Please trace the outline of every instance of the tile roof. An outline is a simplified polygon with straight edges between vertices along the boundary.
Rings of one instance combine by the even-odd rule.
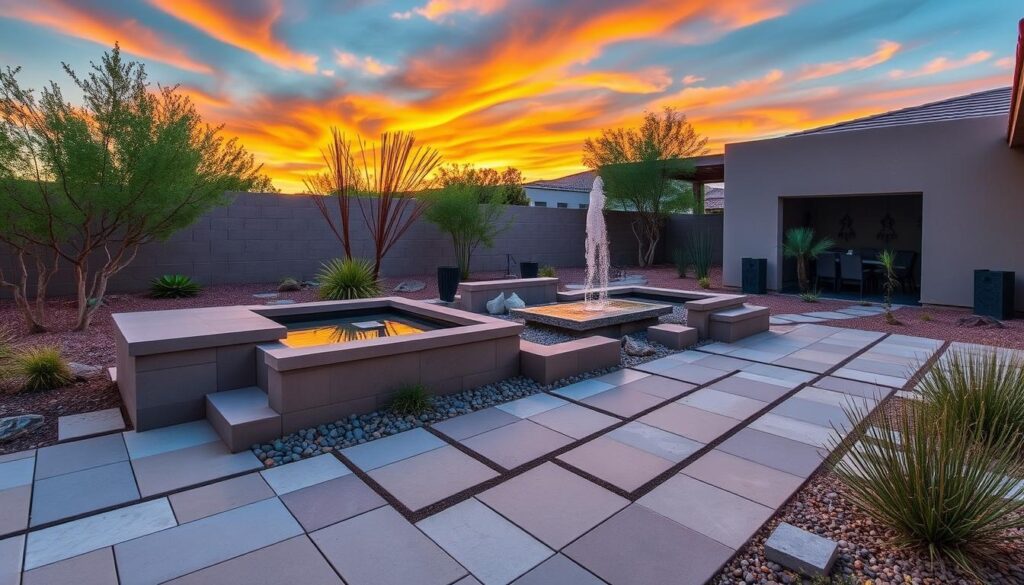
[[[707,187],[705,190],[705,210],[720,209],[724,209],[725,195],[725,190],[722,188]]]
[[[589,193],[596,177],[596,172],[592,170],[588,170],[582,172],[554,179],[533,181],[523,184],[527,187],[556,190],[584,192]]]
[[[1008,114],[1010,107],[1011,87],[1004,87],[951,98],[944,100],[902,109],[796,133],[791,136],[829,133],[915,124]]]

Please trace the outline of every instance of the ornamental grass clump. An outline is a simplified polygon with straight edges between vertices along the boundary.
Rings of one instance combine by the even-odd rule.
[[[319,297],[324,300],[342,300],[371,298],[381,295],[379,280],[374,276],[374,265],[368,261],[357,259],[334,259],[322,265],[322,269],[317,278],[320,284],[318,291]]]
[[[879,417],[875,424],[878,431],[872,439],[865,439],[849,450],[846,457],[836,463],[834,470],[849,488],[851,500],[876,520],[892,528],[896,535],[896,545],[917,547],[925,550],[933,561],[950,561],[974,575],[982,563],[999,563],[1007,546],[1020,537],[1013,532],[1024,527],[1024,484],[1015,479],[1020,470],[1018,455],[1024,443],[1023,436],[1004,430],[982,438],[977,434],[965,431],[960,415],[953,407],[933,408],[911,403],[889,417]]]
[[[418,415],[429,409],[432,405],[433,399],[426,389],[423,385],[416,384],[404,387],[397,391],[392,400],[390,407],[393,412],[401,416],[410,415]]]
[[[16,382],[14,387],[20,390],[29,391],[41,391],[55,389],[71,383],[75,379],[67,363],[63,358],[59,349],[53,346],[38,346],[19,350],[14,352],[9,361],[9,370],[11,378]]]

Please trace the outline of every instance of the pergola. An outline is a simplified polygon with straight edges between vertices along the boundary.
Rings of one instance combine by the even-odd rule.
[[[1019,36],[1010,112],[1008,134],[1008,141],[1011,147],[1019,147],[1024,146],[1024,75],[1022,71],[1024,67],[1024,18],[1019,22]]]
[[[696,203],[695,214],[704,214],[704,188],[706,183],[717,183],[724,182],[724,154],[714,154],[666,161],[666,171],[672,179],[683,180],[692,183]]]

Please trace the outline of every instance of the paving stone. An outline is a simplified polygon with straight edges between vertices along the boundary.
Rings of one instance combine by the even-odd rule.
[[[634,421],[616,429],[603,436],[637,448],[678,464],[704,446],[704,443],[689,439],[642,422]]]
[[[494,470],[452,446],[445,446],[374,470],[369,472],[370,477],[411,511],[416,511],[498,476]]]
[[[650,374],[660,374],[670,369],[676,368],[685,363],[677,359],[672,359],[671,356],[649,361],[638,365],[632,366],[631,369]]]
[[[260,472],[264,479],[277,495],[281,495],[346,475],[352,473],[345,465],[331,454],[325,454],[318,456],[294,462],[264,470]]]
[[[649,376],[638,380],[627,383],[619,387],[620,390],[635,391],[639,391],[663,399],[672,399],[680,397],[693,389],[696,385],[660,376]]]
[[[130,462],[125,461],[108,465],[86,469],[41,480],[35,482],[30,521],[32,527],[122,504],[139,499],[139,494]]]
[[[801,529],[787,523],[780,523],[765,542],[765,555],[767,559],[797,572],[812,576],[827,576],[838,556],[838,543]]]
[[[16,487],[31,485],[33,481],[35,459],[30,457],[9,461],[4,463],[0,463],[0,490],[4,490]]]
[[[39,449],[36,456],[35,477],[38,480],[128,460],[128,454],[121,435],[115,434],[62,444],[55,445]]]
[[[141,496],[144,497],[176,491],[188,487],[263,468],[262,464],[250,450],[233,454],[219,439],[215,442],[209,443],[132,460],[132,464]]]
[[[385,506],[314,532],[309,536],[348,585],[403,585],[409,583],[428,585],[446,585],[466,575],[466,571],[438,546],[390,507]]]
[[[485,585],[503,585],[511,582],[548,558],[554,552],[477,500],[469,499],[417,523],[417,527],[444,549]]]
[[[679,473],[638,500],[637,503],[733,549],[738,549],[774,514],[774,509]]]
[[[560,554],[556,554],[515,581],[513,585],[604,585],[601,580],[568,558]]]
[[[715,440],[736,426],[740,424],[739,420],[716,414],[700,409],[677,403],[670,403],[637,419],[641,422],[690,439],[706,444]]]
[[[751,365],[751,362],[733,357],[722,355],[705,355],[693,363],[706,368],[711,368],[727,372],[731,372],[740,370],[745,367]],[[698,354],[703,352],[694,352]]]
[[[779,381],[780,385],[787,385],[791,387],[795,387],[800,384],[807,382],[815,378],[815,374],[767,364],[754,364],[743,369],[743,374],[752,375]]]
[[[714,449],[681,470],[686,475],[775,509],[782,505],[800,486],[804,480],[799,477],[738,457]]]
[[[284,541],[167,582],[170,585],[244,585],[286,583],[300,583],[304,585],[345,585],[306,535]]]
[[[826,427],[851,428],[850,419],[840,407],[794,396],[787,399],[772,409],[770,413],[795,419]]]
[[[828,405],[842,409],[848,409],[871,410],[876,406],[878,401],[873,399],[859,397],[841,392],[822,389],[812,386],[808,386],[798,392],[792,397]]]
[[[368,471],[427,451],[445,446],[446,442],[420,427],[345,449],[340,452],[363,471]]]
[[[455,440],[459,441],[505,425],[517,422],[520,418],[497,408],[491,407],[455,417],[433,424],[432,428]]]
[[[26,544],[25,569],[29,570],[176,526],[173,511],[166,498],[161,498],[72,521],[30,533]]]
[[[457,581],[454,585],[482,585],[478,580],[471,575],[468,575]]]
[[[841,392],[849,395],[872,399],[878,401],[886,397],[893,392],[892,388],[847,379],[828,376],[814,383],[815,387],[831,391]]]
[[[544,456],[573,442],[571,438],[528,420],[522,420],[462,441],[463,445],[506,469],[510,470]]]
[[[558,459],[588,474],[628,492],[635,490],[673,466],[674,462],[606,437],[598,437],[566,453],[559,455]]]
[[[702,366],[694,364],[686,364],[660,372],[658,375],[694,384],[705,384],[723,376],[727,373],[721,370]]]
[[[713,413],[743,421],[768,406],[766,402],[709,388],[703,388],[677,401],[679,404],[696,408]]]
[[[589,379],[553,390],[552,393],[571,400],[581,401],[586,398],[613,388],[625,382],[621,382],[613,383],[604,381],[600,379]],[[625,375],[620,375],[619,378],[625,379]],[[619,370],[622,372],[631,370]]]
[[[909,365],[905,363],[896,363],[866,358],[858,358],[845,367],[863,372],[880,374],[897,378],[909,379],[919,368],[915,365]]]
[[[520,418],[527,418],[554,408],[568,404],[565,400],[548,394],[538,393],[517,400],[498,405],[496,408]]]
[[[675,522],[642,506],[633,504],[575,542],[562,552],[611,585],[662,585],[668,583],[679,585],[702,585],[711,578],[733,553],[732,549]]]
[[[768,412],[750,423],[747,428],[756,430],[805,443],[812,446],[831,449],[833,442],[839,438],[833,429]]]
[[[74,439],[123,430],[125,425],[120,408],[112,408],[103,410],[79,414],[62,416],[58,417],[58,441],[62,442]]]
[[[769,319],[769,324],[773,326],[778,325],[788,325],[793,323],[792,321],[786,320],[776,316],[772,315]]]
[[[908,383],[908,378],[889,376],[856,370],[848,367],[834,371],[833,375],[837,377],[850,379],[875,384],[893,387],[894,388],[901,388]]]
[[[628,418],[664,402],[664,399],[640,391],[615,388],[587,398],[581,402],[587,405],[624,418]]]
[[[804,313],[805,316],[828,320],[843,320],[853,318],[855,317],[848,314],[831,311],[821,311],[817,312],[812,312]]]
[[[778,360],[775,360],[772,364],[788,368],[797,369],[821,374],[832,368],[835,365],[811,360],[798,358],[791,356],[786,356]]]
[[[220,437],[209,423],[205,419],[142,432],[128,431],[122,434],[126,446],[131,459],[137,459],[183,449],[213,442],[220,442]]]
[[[274,491],[268,486],[259,473],[252,473],[238,477],[197,488],[173,494],[168,497],[179,523],[189,522],[275,496]]]
[[[801,314],[780,314],[775,317],[794,323],[820,323],[825,321],[827,319]]]
[[[118,585],[112,547],[106,547],[91,552],[25,572],[22,579],[22,585]]]
[[[121,585],[147,584],[163,582],[303,534],[301,527],[277,498],[261,501],[115,545],[115,556]]]
[[[594,378],[594,380],[616,386],[637,380],[649,376],[650,374],[640,371],[628,368],[625,368]]]
[[[779,436],[748,428],[744,428],[716,447],[716,449],[803,478],[809,477],[821,464],[824,459],[825,450],[811,445]]]
[[[757,380],[745,375],[741,372],[712,384],[708,388],[766,402],[773,402],[790,392],[792,388],[787,386],[762,380]]]
[[[477,498],[555,550],[560,549],[619,510],[628,505],[629,501],[551,462],[547,462],[482,493]]]
[[[19,585],[21,577],[23,554],[25,543],[25,535],[18,536],[0,540],[0,585]]]
[[[353,473],[340,477],[285,494],[280,498],[307,532],[312,532],[387,504],[381,497]]]
[[[532,416],[529,420],[570,437],[577,439],[581,439],[622,421],[619,419],[576,404],[569,404]]]
[[[8,463],[9,462],[31,458],[35,457],[36,449],[30,449],[17,452],[0,455],[0,464]],[[5,468],[0,467],[0,471]]]
[[[0,491],[0,537],[26,529],[28,525],[32,489],[32,485],[22,485]]]

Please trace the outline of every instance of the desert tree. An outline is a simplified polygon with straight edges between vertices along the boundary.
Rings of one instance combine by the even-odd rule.
[[[453,163],[438,168],[436,175],[437,181],[442,188],[454,185],[464,185],[475,188],[479,195],[480,203],[493,203],[509,205],[529,205],[529,200],[522,185],[522,172],[515,168],[510,166],[501,171],[491,168],[477,168],[468,163],[461,165]]]
[[[489,247],[493,245],[495,237],[508,228],[509,223],[501,220],[504,213],[502,195],[497,192],[492,192],[488,201],[480,202],[480,195],[475,187],[465,184],[456,183],[422,196],[430,203],[423,216],[451,238],[457,263],[462,279],[468,279],[472,255],[481,244]]]

